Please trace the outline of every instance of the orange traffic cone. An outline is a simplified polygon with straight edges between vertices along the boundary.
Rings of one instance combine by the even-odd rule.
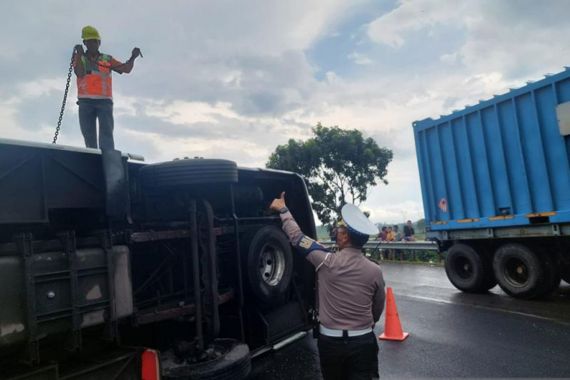
[[[388,286],[387,290],[386,307],[385,326],[385,330],[378,338],[384,340],[403,341],[408,337],[409,333],[403,332],[400,321],[395,301],[393,294],[392,288]]]

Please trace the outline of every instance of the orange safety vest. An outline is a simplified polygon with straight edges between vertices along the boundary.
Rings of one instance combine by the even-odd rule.
[[[111,65],[114,60],[110,55],[100,54],[97,63],[93,63],[84,56],[81,57],[81,63],[85,69],[86,75],[77,78],[78,98],[105,99],[112,99],[112,88]]]

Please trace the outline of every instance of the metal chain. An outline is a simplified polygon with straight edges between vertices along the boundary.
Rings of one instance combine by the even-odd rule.
[[[62,120],[64,113],[66,102],[67,97],[69,89],[72,72],[73,69],[74,53],[72,55],[70,64],[68,72],[67,80],[65,89],[61,108],[57,125],[55,133],[52,144],[56,144],[57,139],[60,131]]]

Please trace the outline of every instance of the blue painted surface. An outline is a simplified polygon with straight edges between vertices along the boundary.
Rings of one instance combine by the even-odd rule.
[[[570,222],[570,137],[560,135],[555,106],[570,101],[570,68],[562,72],[554,75],[435,120],[430,118],[413,123],[414,132],[426,222],[432,230],[502,227],[530,224],[528,214],[555,212],[549,217],[552,224]],[[509,219],[491,220],[500,215],[510,215]]]

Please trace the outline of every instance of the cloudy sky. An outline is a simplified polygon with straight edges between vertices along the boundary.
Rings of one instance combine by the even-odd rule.
[[[80,39],[81,28],[88,23],[98,28],[102,36],[102,51],[124,61],[135,46],[140,47],[144,55],[130,75],[114,75],[115,135],[117,149],[144,155],[149,163],[185,156],[219,157],[235,160],[242,166],[263,166],[276,146],[291,138],[308,139],[316,122],[359,130],[395,152],[389,168],[389,185],[372,188],[364,208],[371,211],[373,221],[395,222],[422,217],[423,212],[411,124],[414,120],[436,117],[550,73],[561,71],[570,61],[569,27],[570,1],[494,0],[290,0],[284,1],[262,0],[94,1],[33,0],[0,2],[0,137],[50,143],[56,124],[72,48]],[[83,145],[77,119],[76,87],[73,79],[59,144]]]

